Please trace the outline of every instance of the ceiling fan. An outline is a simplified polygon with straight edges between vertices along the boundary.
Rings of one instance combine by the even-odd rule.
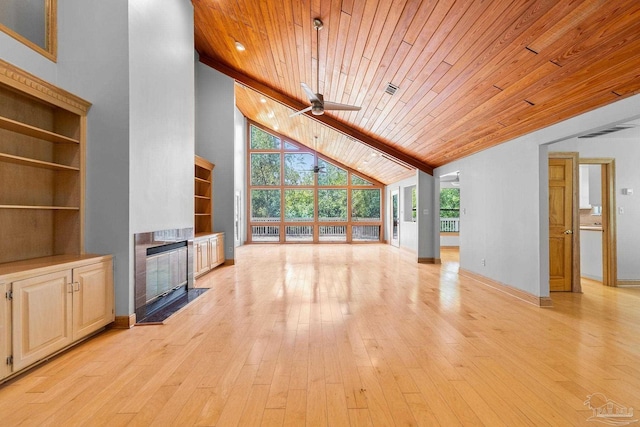
[[[359,111],[362,107],[333,102],[329,101],[325,101],[323,95],[319,93],[314,93],[313,91],[306,83],[302,82],[301,85],[308,98],[311,105],[290,115],[292,117],[310,111],[314,115],[323,115],[325,110]],[[319,90],[319,30],[323,28],[323,24],[322,20],[318,18],[314,18],[313,25],[316,30],[316,35],[317,41],[316,45],[317,49],[316,56],[316,75],[317,79],[316,90]]]
[[[304,171],[308,172],[312,172],[315,174],[322,173],[326,173],[326,166],[320,166],[316,163],[313,167],[312,169],[308,169]],[[320,160],[317,156],[317,145],[318,135],[314,136],[314,140],[313,149],[316,154],[315,155],[316,162]]]

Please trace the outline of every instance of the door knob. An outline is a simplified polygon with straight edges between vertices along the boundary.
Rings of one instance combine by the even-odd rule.
[[[573,234],[573,231],[571,230],[566,230],[565,229],[564,234]]]

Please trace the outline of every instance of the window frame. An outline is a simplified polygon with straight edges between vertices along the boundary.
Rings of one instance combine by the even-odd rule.
[[[352,228],[367,226],[374,228],[378,227],[379,235],[377,240],[366,241],[379,243],[384,241],[384,185],[376,180],[352,169],[335,160],[323,155],[300,143],[248,119],[246,130],[247,139],[246,143],[247,151],[247,183],[249,199],[247,205],[247,243],[262,243],[261,239],[253,236],[253,229],[264,229],[264,227],[279,227],[278,243],[287,243],[287,227],[313,227],[313,239],[288,239],[297,243],[304,241],[311,243],[349,243],[362,241],[352,239]],[[346,185],[319,185],[318,180],[318,175],[314,173],[312,185],[289,184],[285,183],[285,154],[302,154],[307,153],[313,155],[313,163],[316,167],[319,161],[325,162],[346,171]],[[280,222],[265,222],[256,221],[251,217],[252,207],[251,194],[253,189],[281,189]],[[268,186],[258,186],[252,185],[251,177],[252,171],[250,156],[255,153],[280,153],[280,185]],[[285,195],[287,190],[313,190],[313,207],[314,217],[312,221],[289,221],[285,219],[286,211]],[[380,218],[376,219],[357,221],[352,221],[352,193],[353,189],[378,190],[380,194]],[[347,195],[346,220],[319,221],[319,191],[325,190],[345,190]],[[251,148],[252,127],[280,138],[280,149],[258,149]],[[320,236],[320,227],[344,230],[344,235],[337,240],[330,240]],[[367,185],[356,185],[351,183],[353,175],[367,182]]]

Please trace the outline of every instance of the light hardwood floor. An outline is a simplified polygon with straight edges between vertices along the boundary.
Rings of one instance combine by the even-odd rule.
[[[419,265],[409,253],[384,245],[252,245],[237,249],[235,266],[219,268],[198,280],[198,286],[212,288],[164,324],[107,331],[5,385],[0,387],[0,426],[97,425],[340,426],[378,425],[471,426],[555,426],[600,425],[587,420],[594,412],[583,404],[589,395],[598,392],[621,405],[640,409],[640,289],[613,289],[585,281],[583,294],[553,293],[554,308],[535,307],[457,274],[456,252],[443,250],[443,265]],[[604,403],[599,395],[592,401]]]

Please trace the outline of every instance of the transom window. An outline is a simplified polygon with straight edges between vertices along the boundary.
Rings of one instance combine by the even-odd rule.
[[[249,187],[249,219],[250,223],[249,242],[346,242],[361,241],[379,242],[382,237],[382,185],[371,178],[359,175],[344,165],[320,155],[313,150],[251,122],[248,133]]]

